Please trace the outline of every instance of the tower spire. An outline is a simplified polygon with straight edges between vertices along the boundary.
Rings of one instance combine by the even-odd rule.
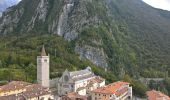
[[[41,52],[41,56],[47,56],[46,51],[44,45],[43,46]]]

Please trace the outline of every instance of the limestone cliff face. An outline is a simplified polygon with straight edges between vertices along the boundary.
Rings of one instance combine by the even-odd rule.
[[[170,17],[169,13],[162,11],[154,9],[145,4],[140,0],[23,0],[16,6],[14,6],[5,11],[0,19],[0,35],[2,34],[17,33],[21,34],[28,33],[55,34],[64,38],[65,40],[73,42],[75,52],[80,55],[80,59],[87,59],[99,66],[105,67],[114,66],[125,66],[130,71],[129,66],[140,65],[138,66],[143,66],[143,63],[150,61],[148,57],[148,55],[156,55],[154,56],[149,56],[154,59],[156,56],[159,61],[160,62],[164,62],[166,66],[169,61],[165,60],[162,60],[162,56],[167,59],[170,57],[165,55],[169,54],[169,44],[170,32],[169,28],[170,24]],[[141,62],[141,60],[146,58],[149,60]],[[152,66],[155,66],[156,62],[152,62]],[[146,64],[148,68],[151,64]],[[147,51],[154,51],[148,53]]]
[[[2,17],[0,21],[0,34],[6,34],[14,31],[14,30],[17,26],[18,23],[24,12],[24,9],[17,9],[15,10],[11,9],[7,9],[6,12],[4,12]],[[13,14],[10,14],[11,13]]]
[[[81,60],[86,59],[87,59],[91,61],[98,66],[108,67],[108,65],[106,59],[107,58],[105,54],[103,49],[101,48],[97,48],[87,45],[82,45],[84,46],[77,45],[75,49],[75,53],[76,52],[80,55],[80,59],[83,59]]]
[[[91,25],[98,27],[98,26],[101,22],[101,21],[95,13],[92,17],[91,15],[88,6],[89,4],[93,4],[93,0],[35,0],[22,0],[20,4],[11,8],[4,12],[1,19],[0,20],[0,34],[6,34],[14,32],[21,33],[21,34],[26,32],[27,33],[31,32],[35,30],[41,31],[43,29],[45,32],[55,34],[61,36],[67,40],[70,41],[77,39],[82,30],[89,27]],[[85,58],[91,61],[95,64],[99,66],[102,66],[107,67],[106,54],[105,54],[103,49],[101,47],[100,49],[89,45],[83,44],[84,46],[83,47],[77,46],[75,48],[75,52],[79,54],[80,54],[80,59]],[[29,2],[33,2],[30,5]]]
[[[45,22],[48,10],[48,1],[46,0],[40,0],[40,1],[36,9],[35,8],[35,13],[32,17],[28,24],[28,30],[26,31],[31,31],[34,27],[36,21],[40,21],[44,23]]]

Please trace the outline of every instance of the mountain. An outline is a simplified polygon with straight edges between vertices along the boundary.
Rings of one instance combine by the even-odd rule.
[[[1,0],[0,3],[0,16],[3,14],[1,13],[7,9],[7,8],[17,4],[20,0]]]
[[[23,0],[16,6],[14,6],[4,12],[0,20],[0,33],[3,44],[1,43],[1,48],[0,56],[5,58],[0,62],[6,62],[7,64],[2,63],[2,65],[9,67],[9,60],[11,64],[18,64],[26,67],[21,67],[26,70],[31,62],[35,62],[36,51],[40,49],[40,45],[45,44],[52,58],[52,72],[60,73],[64,68],[75,69],[84,67],[88,65],[94,66],[95,71],[110,79],[110,81],[116,78],[121,80],[126,74],[137,80],[141,77],[166,77],[170,71],[169,67],[170,51],[170,12],[156,9],[151,7],[140,0]],[[10,51],[14,55],[6,55]],[[108,72],[100,71],[107,68]],[[30,56],[30,58],[24,58],[24,56]],[[134,85],[137,86],[141,85]]]

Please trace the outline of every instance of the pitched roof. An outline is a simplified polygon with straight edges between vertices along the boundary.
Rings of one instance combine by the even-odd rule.
[[[16,98],[20,100],[24,100],[27,99],[41,96],[45,95],[49,95],[51,93],[48,88],[46,88],[38,84],[33,84],[25,82],[19,81],[15,81],[11,82],[9,84],[5,85],[0,88],[0,92],[5,92],[18,90],[23,89],[25,90],[20,92],[22,93],[18,93],[17,95],[15,94],[4,96],[0,96],[0,100],[16,100]]]
[[[1,86],[0,89],[0,94],[2,92],[6,92],[10,91],[23,89],[27,86],[31,84],[26,82],[20,81],[13,81],[11,82],[6,85]]]
[[[148,97],[148,100],[156,100],[161,99],[162,100],[162,99],[166,100],[170,100],[170,97],[164,94],[159,91],[153,90],[149,91],[146,92],[148,93],[146,93]]]
[[[73,77],[78,77],[84,75],[91,74],[92,72],[86,68],[86,69],[78,71],[69,72],[70,76]]]
[[[72,78],[73,81],[80,81],[86,79],[94,78],[96,76],[93,74],[87,74],[89,75],[84,75],[77,77]]]
[[[88,81],[89,83],[88,82],[87,87],[92,87],[94,85],[92,84],[99,83],[103,83],[101,82],[105,81],[105,79],[99,76],[96,76],[96,77]]]
[[[84,79],[91,78],[95,77],[94,73],[92,72],[90,67],[85,68],[87,69],[82,70],[69,72],[69,74],[73,81],[79,81]]]
[[[0,100],[25,100],[24,96],[19,94],[18,95],[14,94],[13,95],[5,96],[0,96]]]
[[[119,94],[126,91],[122,91],[126,88],[124,88],[120,90],[119,90],[122,86],[127,85],[129,85],[129,83],[121,81],[119,81],[108,85],[104,87],[99,88],[91,92],[98,93],[108,94],[112,94],[121,95]],[[117,91],[118,90],[120,91]]]
[[[64,99],[65,98],[69,98],[69,100],[78,100],[76,99],[81,100],[87,100],[87,97],[85,96],[80,95],[74,92],[70,93],[68,93],[68,94],[63,96],[62,98]]]
[[[47,56],[44,45],[43,46],[41,52],[41,56]]]
[[[49,92],[48,89],[44,87],[40,86],[42,85],[37,84],[33,84],[31,85],[26,87],[26,91],[22,93],[24,96],[25,97],[28,99],[28,98],[32,98],[41,96],[45,95],[50,94],[50,90]]]

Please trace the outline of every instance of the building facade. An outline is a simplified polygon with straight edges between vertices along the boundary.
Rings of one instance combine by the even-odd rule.
[[[53,88],[55,91],[55,87],[57,91],[59,96],[65,95],[65,94],[73,92],[78,93],[80,95],[86,95],[90,93],[90,91],[91,91],[99,87],[105,86],[105,79],[104,79],[100,77],[95,75],[92,71],[90,67],[87,67],[87,68],[83,70],[69,72],[66,68],[65,72],[63,72],[62,76],[59,78],[50,79],[49,77],[50,71],[49,72],[50,67],[49,63],[50,63],[49,55],[47,55],[45,50],[44,45],[41,52],[41,55],[37,57],[37,80],[38,84],[39,84],[45,87],[49,88]]]
[[[70,92],[75,92],[79,94],[80,95],[86,95],[88,92],[89,91],[105,85],[105,81],[104,79],[100,77],[95,75],[92,71],[90,67],[87,67],[87,68],[83,70],[70,72],[67,70],[63,73],[62,77],[59,79],[58,84],[58,94],[60,95],[64,95]],[[98,80],[96,79],[100,80],[100,82],[96,81],[96,83],[92,83],[92,80]],[[93,85],[90,85],[91,84]],[[95,84],[97,85],[94,85]]]
[[[120,81],[114,83],[107,85],[107,86],[96,89],[91,92],[91,96],[92,100],[132,100],[132,87],[129,86],[129,83]]]

